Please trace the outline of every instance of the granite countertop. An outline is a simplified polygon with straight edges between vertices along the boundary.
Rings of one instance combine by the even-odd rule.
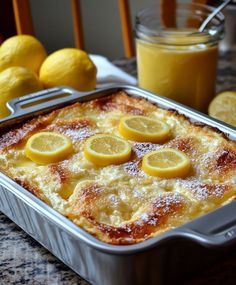
[[[29,236],[3,214],[0,211],[0,285],[10,284],[19,285],[23,284],[36,285],[69,285],[73,285],[77,284],[84,285],[89,284],[81,278]],[[235,275],[236,269],[236,247],[229,255],[214,264],[210,264],[203,272],[196,274],[182,284],[189,284],[193,285],[202,284],[212,284],[216,285],[223,284],[227,285],[236,284],[236,279]],[[217,93],[223,90],[232,89],[236,90],[236,53],[230,52],[221,55],[217,83]],[[114,63],[131,74],[136,76],[136,62],[134,58],[130,60],[116,60]]]

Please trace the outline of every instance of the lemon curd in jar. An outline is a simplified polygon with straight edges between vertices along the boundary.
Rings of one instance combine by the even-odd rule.
[[[138,80],[140,87],[169,98],[193,108],[206,112],[209,103],[215,95],[215,88],[217,68],[218,50],[218,45],[219,41],[222,37],[224,29],[223,25],[224,19],[223,15],[220,13],[210,22],[204,32],[198,32],[198,29],[203,20],[211,13],[214,8],[206,5],[188,4],[183,1],[178,0],[172,16],[167,10],[168,19],[165,19],[161,6],[156,6],[158,2],[152,6],[141,11],[136,18],[136,40],[137,58]],[[173,21],[168,21],[171,16]]]
[[[169,41],[169,45],[158,44],[141,40],[137,40],[137,51],[138,73],[139,86],[148,90],[170,98],[186,105],[202,111],[206,111],[208,105],[215,94],[215,86],[217,65],[218,51],[217,45],[213,45],[201,43],[202,37],[198,37],[199,44],[195,36],[195,43],[191,45],[191,36],[188,43],[187,35],[183,35],[180,31],[176,31],[176,33],[171,33]]]

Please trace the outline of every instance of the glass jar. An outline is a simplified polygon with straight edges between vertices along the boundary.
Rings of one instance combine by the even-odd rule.
[[[165,12],[160,7],[156,7],[156,4],[140,12],[136,18],[136,43],[137,53],[138,81],[140,87],[167,97],[201,111],[206,111],[209,103],[215,94],[216,73],[217,69],[218,49],[218,44],[223,35],[224,27],[224,16],[220,13],[211,21],[203,33],[199,33],[197,29],[205,18],[211,13],[214,8],[209,6],[196,4],[188,4],[183,1],[177,1],[175,7]]]

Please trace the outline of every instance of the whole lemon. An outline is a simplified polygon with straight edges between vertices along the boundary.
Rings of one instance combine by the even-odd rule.
[[[96,75],[97,71],[96,67],[89,57],[86,52],[75,48],[65,48],[55,52],[48,56],[41,66],[39,76],[40,80],[46,88],[64,85],[69,86],[76,89],[80,91],[88,91],[94,89],[96,85]]]
[[[19,35],[9,38],[4,41],[0,47],[0,71],[12,66],[22,66],[27,67],[31,69],[35,72],[38,73],[40,67],[47,55],[45,49],[41,43],[34,37],[30,35]]]
[[[10,112],[6,106],[6,102],[14,98],[25,95],[29,93],[35,92],[43,89],[43,86],[34,72],[28,68],[15,66],[16,67],[10,67],[1,72],[0,73],[0,119],[10,114]]]

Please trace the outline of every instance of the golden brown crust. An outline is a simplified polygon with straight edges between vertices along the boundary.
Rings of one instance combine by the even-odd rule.
[[[119,110],[125,113],[135,115],[144,115],[148,109],[153,108],[153,105],[142,99],[138,101],[137,100],[136,98],[128,97],[127,96],[125,92],[121,91],[114,96],[105,97],[100,99],[98,99],[91,101],[91,107],[92,109],[97,108],[102,111],[106,111],[106,112],[114,110]]]
[[[99,221],[96,215],[101,209],[103,206],[100,200],[104,201],[104,193],[106,190],[95,184],[91,184],[81,189],[79,197],[72,202],[70,214],[68,216],[73,219],[83,217],[87,220],[100,231],[100,235],[110,243],[115,244],[130,244],[144,240],[155,232],[160,231],[165,227],[170,218],[177,220],[182,215],[187,212],[187,207],[190,206],[190,202],[180,194],[176,193],[165,193],[164,195],[158,196],[152,201],[149,202],[147,212],[143,213],[138,220],[130,221],[121,226],[113,226]]]
[[[138,241],[144,240],[155,232],[161,230],[166,224],[169,218],[174,216],[183,214],[183,213],[187,206],[186,199],[174,193],[167,193],[166,195],[162,195],[152,202],[149,206],[149,211],[141,216],[140,219],[134,221],[126,224],[122,226],[118,227],[113,226],[96,221],[98,220],[91,213],[87,211],[83,211],[81,215],[88,219],[91,223],[97,227],[103,234],[107,236],[110,243],[117,244],[130,244],[134,243]]]
[[[133,244],[157,235],[170,229],[187,222],[235,199],[236,195],[236,144],[219,131],[205,125],[197,123],[191,123],[189,119],[174,110],[164,110],[143,99],[131,97],[123,92],[118,92],[110,96],[83,103],[77,103],[52,112],[47,115],[36,118],[0,136],[0,169],[25,188],[63,214],[90,233],[101,240],[113,244]],[[86,160],[83,153],[84,143],[87,138],[97,133],[111,133],[120,137],[117,127],[121,117],[128,114],[147,116],[165,121],[171,127],[171,135],[166,142],[159,144],[147,142],[130,142],[132,146],[132,154],[129,161],[120,165],[112,165],[105,167],[98,167]],[[61,162],[42,166],[34,163],[25,156],[24,146],[30,135],[41,130],[58,132],[71,138],[73,145],[74,153]],[[167,147],[172,147],[182,151],[188,155],[191,161],[191,170],[187,178],[163,179],[146,175],[141,168],[142,157],[148,152]]]
[[[168,146],[172,148],[175,148],[186,153],[186,154],[193,155],[195,150],[196,150],[195,143],[195,138],[193,137],[176,137],[168,143]]]
[[[212,163],[212,169],[213,171],[217,171],[220,174],[218,175],[222,175],[226,172],[231,171],[235,171],[236,169],[236,151],[232,149],[226,148],[220,148],[215,154],[215,158]]]
[[[62,165],[58,164],[54,163],[56,164],[53,164],[49,165],[49,168],[53,176],[57,176],[59,178],[59,182],[62,183],[66,182],[67,180],[68,178],[69,180],[70,175],[68,171],[64,168],[63,167]]]
[[[34,185],[31,184],[30,181],[25,180],[21,180],[16,178],[15,181],[16,182],[24,188],[48,204],[51,205],[49,200],[47,198],[39,188]]]
[[[80,119],[67,120],[66,122],[58,120],[55,125],[54,123],[46,128],[47,131],[52,131],[60,133],[65,135],[69,137],[74,140],[78,140],[84,139],[89,137],[94,133],[93,130],[93,122],[88,118],[78,118]]]
[[[51,116],[45,117],[41,117],[38,119],[34,119],[28,122],[23,124],[22,126],[14,128],[11,130],[0,136],[0,151],[5,148],[12,146],[15,146],[19,144],[32,133],[44,128],[51,122],[53,118],[53,113]]]

